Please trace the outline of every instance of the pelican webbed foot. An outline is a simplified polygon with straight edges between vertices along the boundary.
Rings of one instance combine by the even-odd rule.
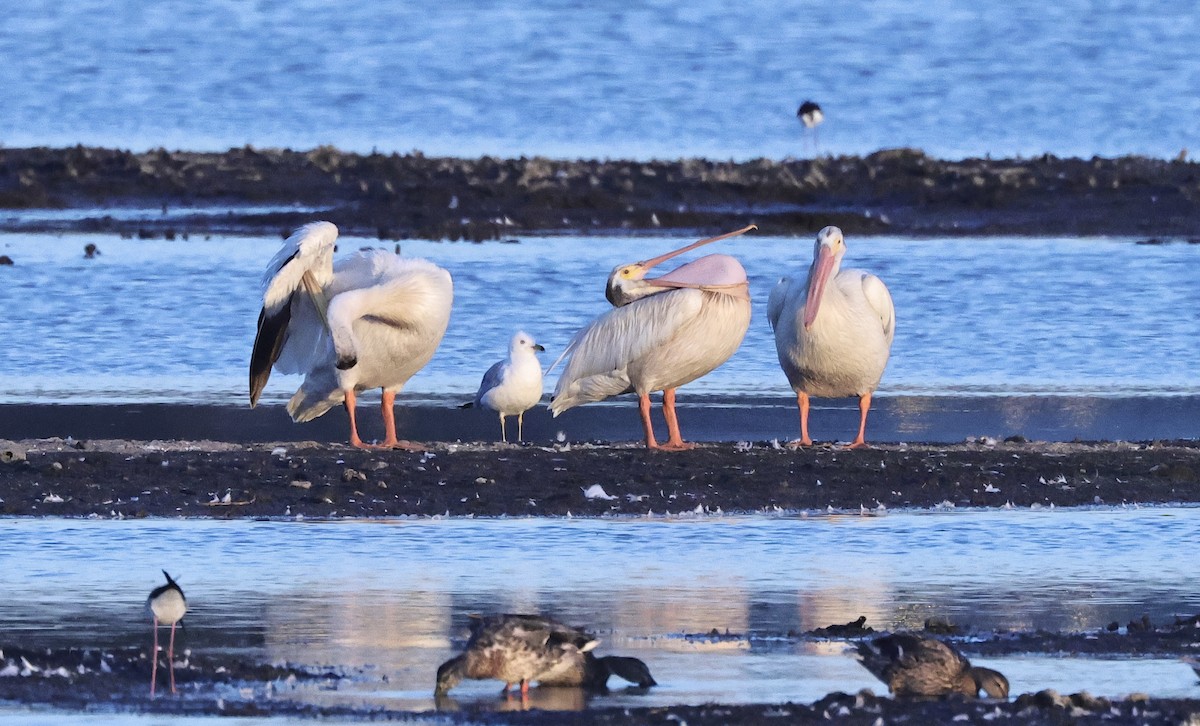
[[[374,448],[389,450],[400,450],[414,452],[421,452],[428,451],[428,447],[416,442],[406,440],[392,439],[390,440],[386,439]]]
[[[689,442],[680,441],[669,441],[656,447],[657,450],[666,451],[686,451],[695,449],[697,445]]]

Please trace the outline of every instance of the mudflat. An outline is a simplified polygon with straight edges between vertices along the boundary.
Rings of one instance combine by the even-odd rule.
[[[355,154],[328,147],[305,150],[242,148],[213,153],[159,150],[140,152],[79,146],[68,148],[0,149],[0,209],[130,206],[171,209],[176,213],[158,220],[123,221],[99,212],[66,219],[27,221],[0,220],[1,230],[106,232],[151,237],[214,233],[283,234],[317,217],[336,223],[344,234],[386,239],[418,238],[480,241],[529,234],[652,234],[724,231],[755,222],[763,234],[806,235],[832,223],[849,234],[952,235],[1146,235],[1146,242],[1195,241],[1200,234],[1200,163],[1132,156],[1108,158],[935,159],[916,149],[889,149],[867,155],[733,162],[694,158],[673,160],[572,160],[541,158],[437,158],[419,154]],[[231,206],[231,214],[187,214],[187,206]],[[249,205],[301,205],[309,210],[237,211]]]
[[[464,516],[644,516],[687,513],[826,512],[876,513],[904,507],[1048,507],[1200,502],[1200,445],[1193,441],[1128,443],[1051,443],[985,440],[955,445],[890,444],[857,451],[830,445],[793,450],[776,442],[711,443],[677,453],[652,452],[637,444],[557,444],[553,445],[433,444],[424,452],[358,450],[339,444],[106,440],[90,441],[36,440],[0,443],[8,463],[0,465],[0,512],[8,516],[328,517]]]

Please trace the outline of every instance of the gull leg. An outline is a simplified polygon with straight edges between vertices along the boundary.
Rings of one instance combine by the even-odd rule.
[[[646,445],[648,449],[655,449],[660,448],[654,436],[651,419],[651,404],[648,392],[647,394],[639,394],[639,409],[643,425],[645,435]]]
[[[504,413],[499,413],[499,418],[501,427],[502,437],[502,443],[507,443],[506,434],[506,424],[505,426],[506,417]]]
[[[397,439],[396,427],[394,415],[395,392],[384,390],[382,395],[381,410],[385,428],[385,438],[379,448],[390,449],[400,449],[408,451],[425,451],[426,447],[411,441]]]
[[[669,436],[668,440],[661,448],[676,451],[692,449],[696,445],[683,442],[681,437],[675,409],[675,388],[663,390],[663,410],[667,425]]]
[[[871,403],[872,394],[869,392],[859,397],[860,421],[860,425],[856,439],[850,444],[848,448],[869,448],[869,446],[865,441],[865,430],[867,418]]]
[[[523,439],[523,412],[518,412],[518,443],[521,443]]]
[[[808,394],[801,392],[797,392],[797,402],[799,411],[801,434],[801,438],[788,444],[793,448],[797,448],[801,446],[809,446],[813,444],[808,432],[808,418],[810,407],[810,400]]]

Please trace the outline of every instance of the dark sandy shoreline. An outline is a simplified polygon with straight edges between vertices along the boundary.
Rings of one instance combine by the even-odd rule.
[[[136,517],[145,516],[243,518],[267,517],[528,516],[635,516],[708,513],[880,512],[896,508],[1113,506],[1160,503],[1200,503],[1200,445],[1195,442],[1066,444],[993,442],[933,446],[896,444],[859,451],[824,445],[796,453],[768,442],[705,444],[684,453],[648,452],[636,444],[565,444],[549,446],[484,444],[433,444],[427,453],[360,451],[341,445],[308,443],[252,444],[205,442],[32,440],[0,446],[13,454],[0,469],[0,513],[11,516]]]
[[[764,234],[807,235],[830,223],[851,234],[952,235],[1141,235],[1151,242],[1200,239],[1200,163],[1135,157],[1068,159],[1046,156],[1027,159],[936,160],[915,149],[888,149],[865,156],[732,162],[697,159],[662,161],[459,158],[347,153],[327,146],[305,151],[244,148],[215,153],[157,150],[142,153],[79,146],[71,148],[0,149],[0,209],[92,209],[109,206],[164,208],[263,205],[304,205],[318,210],[173,216],[133,222],[107,216],[22,222],[0,216],[0,230],[107,232],[130,236],[169,237],[214,233],[283,234],[318,215],[337,224],[344,233],[389,239],[416,238],[481,241],[530,234],[647,234],[708,232],[757,223]]]

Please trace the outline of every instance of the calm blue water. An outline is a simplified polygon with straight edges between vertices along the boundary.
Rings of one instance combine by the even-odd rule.
[[[303,147],[328,144],[354,150],[410,151],[455,155],[533,153],[574,157],[751,157],[853,152],[908,144],[941,156],[1057,153],[1082,156],[1136,153],[1166,157],[1197,144],[1200,11],[1188,4],[1148,0],[978,3],[967,0],[921,3],[899,0],[686,2],[672,0],[415,2],[329,3],[316,0],[220,0],[213,2],[89,0],[67,3],[33,0],[8,6],[0,31],[1,143],[7,146],[97,144],[134,148],[222,149],[243,144]],[[806,97],[822,103],[827,117],[817,145],[805,138],[793,114]]]
[[[1199,393],[1200,290],[1193,281],[1200,264],[1200,245],[1139,245],[1120,239],[936,238],[850,237],[846,266],[860,266],[878,273],[890,287],[897,308],[898,332],[881,394],[991,394],[1170,395]],[[0,268],[0,309],[5,310],[4,345],[0,347],[0,402],[140,402],[245,403],[248,359],[258,315],[260,274],[280,240],[238,237],[165,241],[82,235],[0,234],[0,250],[18,264]],[[645,258],[691,240],[545,237],[505,245],[404,241],[403,254],[430,258],[452,271],[457,291],[450,327],[435,359],[409,382],[406,399],[470,398],[485,370],[505,354],[511,333],[522,327],[545,345],[544,367],[556,358],[575,330],[608,308],[602,286],[613,265]],[[719,370],[682,389],[687,396],[792,395],[779,366],[764,307],[770,290],[782,274],[805,274],[813,246],[808,239],[748,236],[710,248],[737,254],[750,274],[755,316],[741,349]],[[285,401],[297,387],[300,377],[276,376],[267,386],[264,401]],[[340,255],[377,241],[342,238]],[[89,240],[100,246],[100,257],[86,261],[81,251]]]

